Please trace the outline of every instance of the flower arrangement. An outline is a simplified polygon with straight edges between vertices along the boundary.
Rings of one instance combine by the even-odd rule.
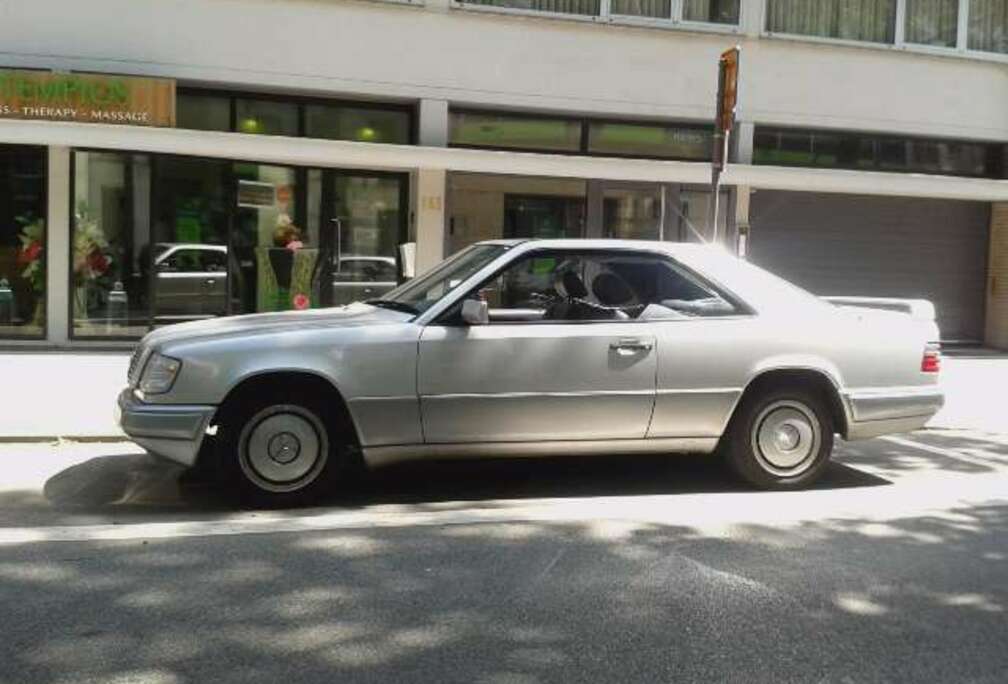
[[[80,286],[90,281],[96,280],[107,273],[112,263],[112,259],[109,253],[109,243],[95,218],[91,216],[86,204],[81,203],[75,212],[74,255],[73,268],[76,286]]]
[[[280,213],[277,219],[277,224],[273,234],[274,246],[281,247],[296,251],[304,246],[301,237],[301,231],[293,222],[289,215],[285,213]]]
[[[28,281],[34,293],[43,293],[45,285],[45,275],[43,265],[45,221],[41,218],[32,219],[25,216],[20,216],[15,219],[22,226],[19,238],[21,245],[16,258],[18,266],[22,268],[21,277]]]

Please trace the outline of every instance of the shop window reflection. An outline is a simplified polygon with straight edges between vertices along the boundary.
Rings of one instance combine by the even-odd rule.
[[[74,208],[71,253],[71,305],[74,337],[140,337],[148,330],[148,292],[150,253],[148,235],[150,220],[150,159],[145,155],[87,152],[77,151],[74,155]]]
[[[0,338],[42,337],[45,329],[46,274],[45,152],[42,147],[12,146],[0,146]]]
[[[154,235],[154,325],[226,315],[228,311],[228,270],[229,258],[227,244],[228,216],[227,187],[229,163],[217,160],[173,157],[160,157],[156,160],[158,181]]]
[[[298,202],[298,173],[292,168],[259,164],[234,164],[237,203],[236,226],[231,240],[238,266],[232,288],[236,298],[237,313],[265,312],[316,307],[320,301],[319,283],[322,264],[314,231],[309,230]]]
[[[247,99],[237,99],[235,103],[236,119],[236,130],[241,133],[292,136],[298,136],[298,108],[296,104],[269,100]]]

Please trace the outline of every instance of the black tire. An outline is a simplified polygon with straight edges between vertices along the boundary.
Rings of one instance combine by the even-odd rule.
[[[222,487],[246,505],[274,508],[308,504],[337,489],[352,471],[353,431],[333,417],[323,402],[293,390],[285,390],[256,398],[236,397],[223,407],[218,433],[217,466],[218,480]]]
[[[722,445],[724,457],[734,472],[749,483],[761,489],[784,490],[805,488],[817,480],[828,465],[834,442],[834,425],[827,403],[819,393],[802,388],[778,387],[752,393],[744,397],[731,420]]]

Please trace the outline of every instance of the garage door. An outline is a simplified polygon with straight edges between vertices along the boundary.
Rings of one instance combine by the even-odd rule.
[[[751,204],[752,233],[749,252],[751,261],[772,271],[817,294],[925,298],[935,303],[943,340],[983,340],[987,253],[990,209],[987,203],[941,200],[772,191],[754,192]]]

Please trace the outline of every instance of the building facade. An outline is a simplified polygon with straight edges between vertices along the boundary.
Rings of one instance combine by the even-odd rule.
[[[595,236],[668,240],[709,239],[711,134],[719,53],[737,44],[742,50],[739,110],[720,200],[718,240],[817,294],[922,297],[935,301],[944,340],[1008,346],[1008,0],[212,0],[92,0],[87,3],[4,3],[0,63],[0,347],[126,347],[152,327],[197,318],[330,305],[381,294],[396,282],[403,244],[414,243],[418,271],[481,238]]]

